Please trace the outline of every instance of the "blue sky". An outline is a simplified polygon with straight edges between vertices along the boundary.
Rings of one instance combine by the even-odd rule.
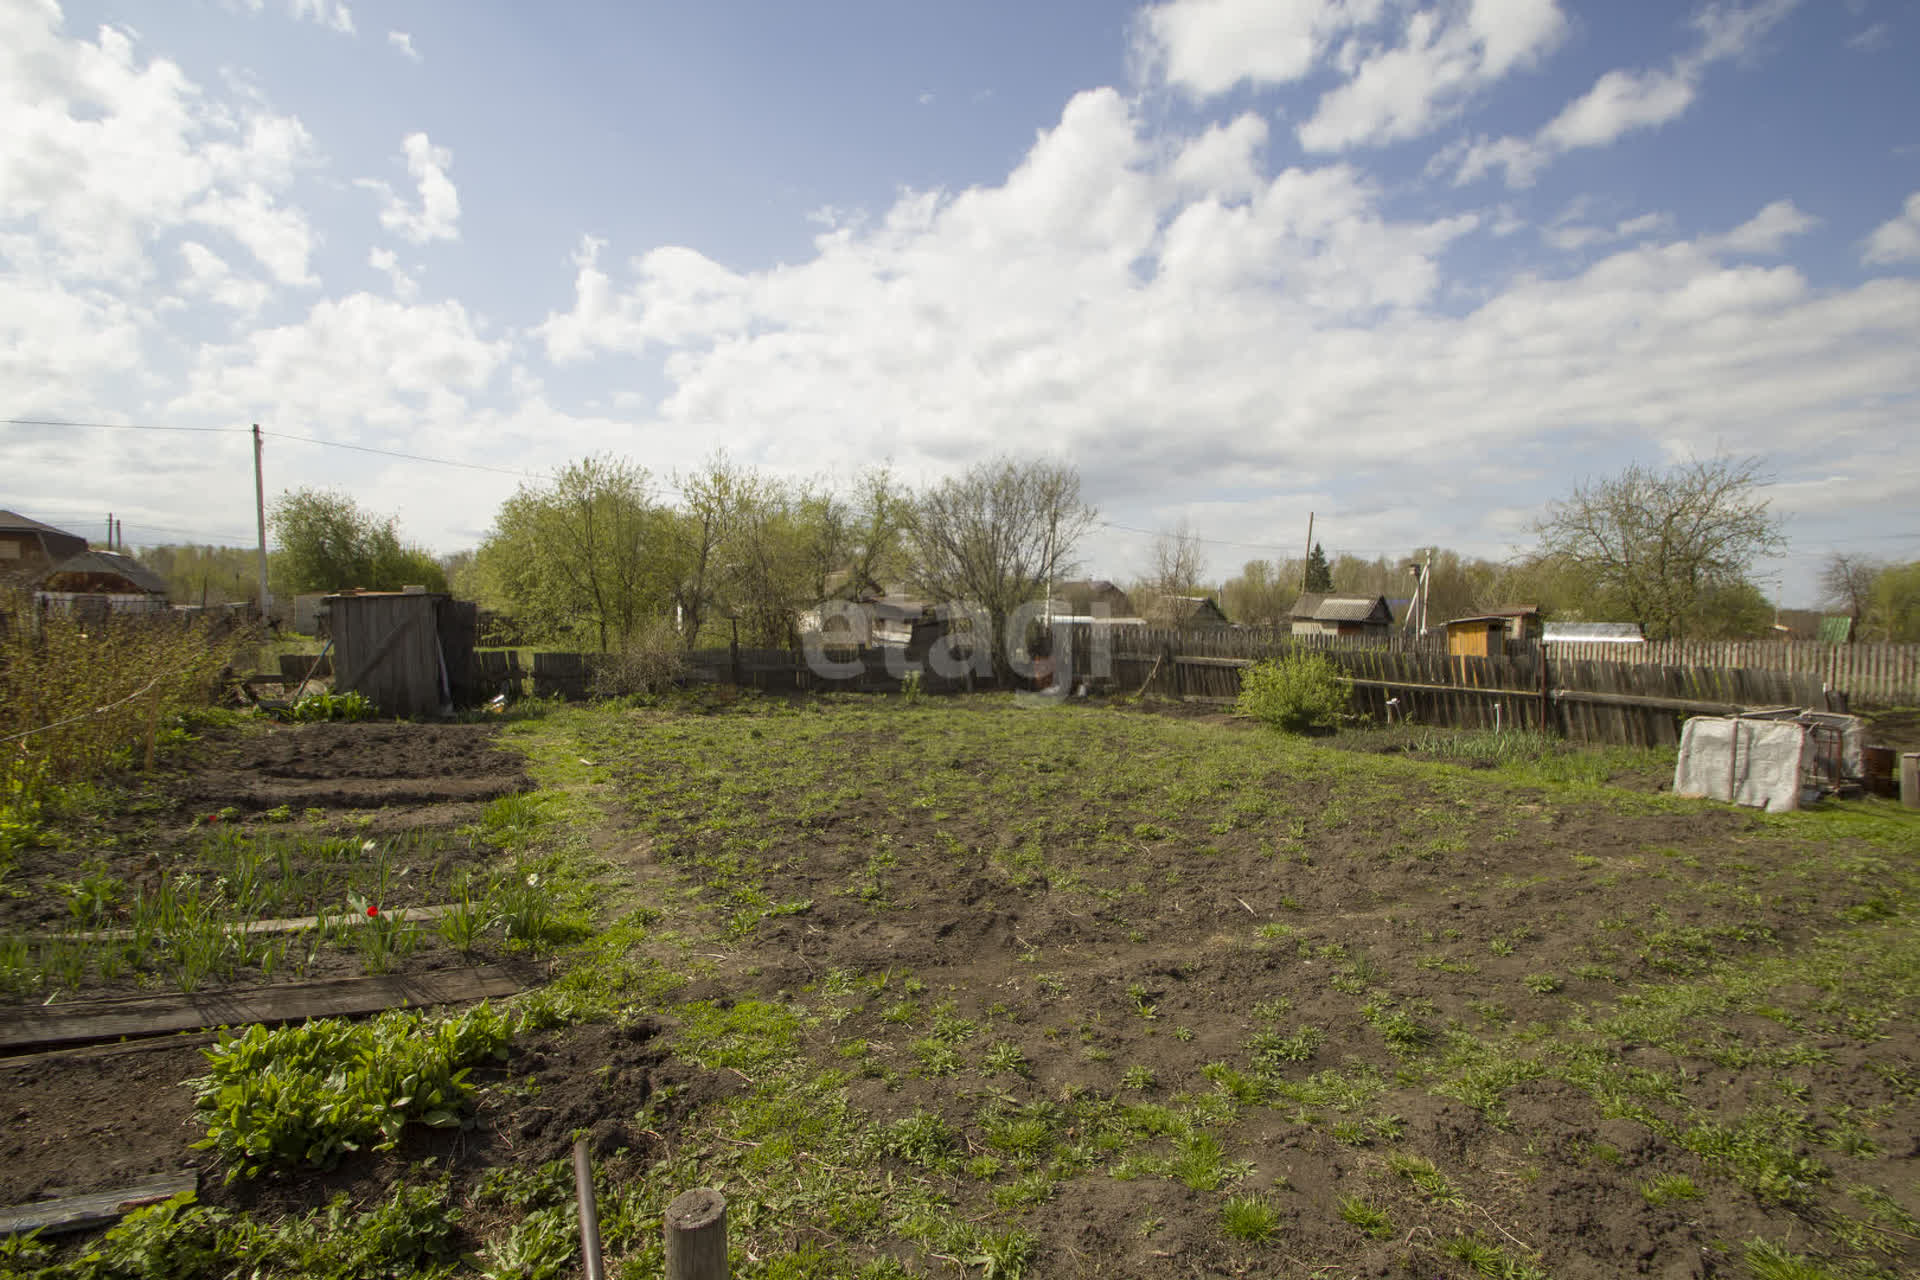
[[[1213,574],[1298,547],[1309,510],[1329,551],[1399,555],[1426,541],[1495,556],[1524,547],[1541,505],[1589,476],[1723,450],[1765,456],[1792,547],[1761,570],[1791,603],[1811,602],[1819,562],[1831,551],[1920,558],[1920,82],[1920,10],[1904,0],[1168,0],[1164,3],[681,5],[188,0],[173,4],[0,0],[0,405],[6,418],[269,430],[268,486],[343,486],[437,551],[473,545],[516,482],[591,451],[627,454],[667,481],[717,448],[789,475],[840,478],[881,459],[920,482],[1002,451],[1072,459],[1108,523],[1082,550],[1091,570],[1123,578],[1144,567],[1151,531],[1184,523],[1206,537]],[[0,426],[0,505],[89,531],[112,509],[134,542],[244,539],[252,527],[250,449],[242,434]],[[293,435],[495,467],[460,470],[292,441]]]

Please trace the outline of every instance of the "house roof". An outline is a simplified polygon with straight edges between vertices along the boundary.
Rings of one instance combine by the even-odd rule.
[[[63,575],[108,575],[121,577],[146,593],[165,595],[168,589],[166,581],[133,558],[119,553],[102,551],[89,551],[78,554],[60,562],[45,576],[48,581]]]
[[[1450,628],[1458,625],[1481,624],[1505,624],[1513,615],[1501,613],[1491,613],[1450,619],[1444,625]]]
[[[49,533],[85,541],[83,537],[24,516],[9,510],[0,509],[0,532],[26,532]]]
[[[1378,619],[1391,620],[1391,611],[1382,596],[1328,595],[1321,598],[1310,616],[1316,621],[1350,622],[1364,622]],[[1297,604],[1294,616],[1301,616]]]

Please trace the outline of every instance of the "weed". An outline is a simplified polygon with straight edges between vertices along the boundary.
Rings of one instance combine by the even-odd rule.
[[[1409,1153],[1391,1152],[1386,1158],[1389,1170],[1409,1183],[1427,1201],[1452,1207],[1462,1207],[1465,1202],[1449,1181],[1430,1160]]]
[[[1025,1078],[1031,1074],[1031,1064],[1018,1044],[1002,1041],[988,1048],[982,1058],[982,1070],[987,1074],[1009,1074]]]
[[[1222,1225],[1229,1236],[1253,1244],[1265,1244],[1276,1238],[1279,1233],[1280,1213],[1277,1207],[1262,1197],[1250,1195],[1230,1196],[1222,1209]]]
[[[1541,995],[1551,994],[1561,989],[1561,980],[1553,974],[1541,973],[1527,974],[1523,979],[1523,985],[1531,992]]]
[[[1478,1274],[1500,1280],[1546,1280],[1545,1273],[1529,1264],[1516,1260],[1495,1244],[1476,1234],[1463,1234],[1453,1236],[1441,1243],[1441,1251]]]
[[[1121,1087],[1138,1092],[1147,1092],[1155,1087],[1155,1075],[1151,1069],[1141,1064],[1136,1064],[1129,1067],[1121,1074]]]
[[[1390,1239],[1394,1234],[1394,1226],[1388,1213],[1356,1193],[1340,1197],[1338,1204],[1340,1217],[1369,1237],[1381,1240]]]
[[[1658,1175],[1639,1186],[1642,1195],[1650,1205],[1661,1206],[1700,1199],[1703,1194],[1691,1177],[1681,1174]]]

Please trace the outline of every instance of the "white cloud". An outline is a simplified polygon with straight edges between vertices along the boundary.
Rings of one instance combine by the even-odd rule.
[[[1400,43],[1356,59],[1345,83],[1322,97],[1314,113],[1297,131],[1301,144],[1310,150],[1325,151],[1392,142],[1422,135],[1459,112],[1475,94],[1514,71],[1533,66],[1560,43],[1568,24],[1556,0],[1476,0],[1465,7],[1415,10],[1407,15]]]
[[[355,34],[355,25],[350,8],[340,0],[288,0],[289,13],[297,20],[310,21],[343,34]]]
[[[1376,22],[1385,7],[1384,0],[1204,0],[1175,0],[1148,8],[1142,15],[1137,55],[1171,85],[1198,99],[1217,96],[1244,82],[1264,86],[1288,83],[1306,77],[1341,33]]]
[[[1493,283],[1463,309],[1455,285],[1483,286],[1449,270],[1449,248],[1480,225],[1472,218],[1395,221],[1366,177],[1344,164],[1247,176],[1244,145],[1143,146],[1138,122],[1117,95],[1081,94],[1005,183],[953,193],[909,192],[868,224],[821,233],[810,258],[766,270],[736,270],[687,248],[657,248],[616,264],[592,241],[576,260],[576,300],[537,331],[557,361],[662,353],[669,391],[658,409],[673,438],[726,439],[744,456],[805,472],[890,455],[908,475],[929,474],[999,450],[1055,452],[1076,459],[1103,500],[1226,486],[1240,492],[1295,494],[1327,477],[1391,472],[1443,440],[1452,457],[1542,448],[1585,435],[1709,453],[1727,438],[1759,451],[1799,448],[1810,420],[1865,448],[1896,424],[1899,399],[1920,393],[1909,341],[1920,324],[1920,281],[1880,280],[1852,290],[1820,291],[1793,267],[1737,261],[1778,247],[1810,221],[1787,201],[1769,207],[1728,233],[1675,242],[1661,214],[1605,222],[1609,251],[1571,275],[1533,274]],[[1218,193],[1191,179],[1191,169],[1230,175]]]
[[[508,356],[509,343],[485,338],[458,302],[414,304],[358,293],[317,303],[300,323],[254,330],[234,345],[201,347],[184,393],[171,403],[169,411],[209,413],[237,419],[320,424],[345,429],[352,423],[387,425],[458,415],[487,387]]]
[[[403,141],[403,151],[409,173],[416,182],[420,208],[414,209],[384,181],[361,178],[356,185],[380,193],[385,204],[379,215],[383,227],[415,244],[426,244],[438,239],[457,240],[460,209],[457,189],[446,173],[453,161],[450,149],[434,146],[424,132],[407,135]]]
[[[0,223],[29,231],[63,277],[130,282],[150,277],[149,247],[162,233],[197,226],[226,233],[251,252],[283,284],[309,284],[312,236],[303,212],[282,202],[299,171],[312,162],[313,141],[299,119],[275,114],[257,102],[216,104],[171,61],[154,57],[142,64],[129,33],[104,26],[92,42],[62,36],[58,8],[43,2],[0,9],[0,137]]]
[[[1268,137],[1268,127],[1263,117],[1246,112],[1225,125],[1211,125],[1200,137],[1190,140],[1180,148],[1171,165],[1171,177],[1182,187],[1200,194],[1229,199],[1247,195],[1261,184],[1259,154]]]
[[[1883,21],[1875,23],[1851,36],[1846,42],[1847,47],[1865,53],[1879,52],[1891,46],[1892,25]]]
[[[1707,70],[1718,62],[1749,57],[1763,38],[1793,10],[1800,0],[1759,0],[1748,4],[1710,4],[1695,14],[1690,24],[1699,35],[1696,47],[1675,58],[1667,68],[1634,70],[1614,69],[1603,74],[1587,92],[1570,103],[1532,137],[1480,138],[1443,156],[1443,163],[1457,163],[1456,182],[1465,185],[1499,168],[1510,187],[1530,186],[1540,170],[1557,156],[1573,150],[1608,146],[1629,133],[1661,127],[1682,116],[1696,101]]]
[[[395,297],[403,302],[412,302],[418,295],[418,282],[400,266],[397,254],[389,249],[376,247],[370,251],[368,260],[371,267],[387,276]]]
[[[415,48],[409,33],[395,30],[388,32],[387,39],[389,45],[411,61],[418,63],[422,61],[422,56]]]
[[[1766,206],[1752,219],[1723,236],[1708,242],[1713,249],[1746,256],[1780,256],[1791,238],[1807,233],[1819,225],[1820,220],[1802,211],[1790,200],[1780,200]]]
[[[1920,261],[1920,190],[1907,199],[1902,214],[1877,228],[1866,243],[1863,259],[1866,263],[1878,265]]]
[[[205,298],[246,315],[256,313],[270,299],[272,288],[266,282],[240,277],[225,260],[212,250],[197,242],[189,240],[181,243],[180,250],[187,276],[180,287],[188,296]]]
[[[1298,127],[1299,141],[1310,151],[1332,151],[1417,137],[1460,112],[1477,93],[1510,73],[1533,66],[1562,41],[1567,25],[1558,0],[1450,0],[1433,6],[1393,0],[1173,0],[1144,11],[1135,50],[1142,71],[1196,99],[1212,98],[1247,83],[1257,88],[1299,82],[1319,69],[1333,69],[1344,81],[1321,98],[1312,116]]]

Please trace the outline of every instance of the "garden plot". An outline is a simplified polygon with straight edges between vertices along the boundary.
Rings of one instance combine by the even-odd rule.
[[[1340,750],[1236,726],[1091,708],[1029,713],[984,701],[931,707],[761,703],[753,714],[626,713],[581,720],[580,740],[628,802],[633,871],[701,941],[678,1046],[692,1061],[743,1071],[753,1094],[704,1116],[707,1158],[681,1174],[782,1205],[758,1218],[757,1249],[810,1239],[849,1269],[890,1257],[936,1272],[949,1260],[1029,1274],[1906,1275],[1920,1259],[1919,947],[1911,923],[1920,825],[1878,803],[1775,818],[1600,785],[1615,772],[1645,778],[1671,765],[1636,753],[1504,752],[1484,770]],[[826,1171],[880,1150],[888,1174],[939,1188],[939,1207]],[[1780,1270],[1805,1253],[1830,1269]]]
[[[500,864],[499,847],[538,816],[519,757],[498,750],[484,726],[321,724],[257,734],[205,748],[202,766],[120,813],[101,817],[54,843],[19,851],[8,874],[9,893],[0,899],[0,1002],[42,1002],[152,991],[196,992],[229,986],[443,968],[498,959],[509,939],[537,931],[552,912],[535,873]]]

